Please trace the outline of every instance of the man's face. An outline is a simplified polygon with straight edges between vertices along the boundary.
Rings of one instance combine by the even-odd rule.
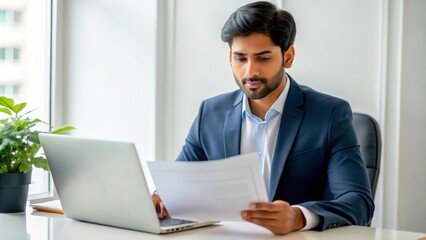
[[[254,33],[245,37],[235,37],[233,40],[230,55],[231,64],[235,80],[237,84],[249,99],[262,99],[278,88],[282,91],[285,85],[283,81],[284,70],[283,59],[283,54],[280,47],[275,45],[269,36],[261,33]]]

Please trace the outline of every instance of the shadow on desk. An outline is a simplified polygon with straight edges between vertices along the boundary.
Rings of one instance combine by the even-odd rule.
[[[200,229],[195,229],[179,232],[159,235],[155,234],[142,232],[131,230],[107,226],[84,222],[74,220],[66,223],[61,232],[59,236],[60,240],[90,239],[114,240],[119,239],[133,240],[148,239],[163,239],[172,238],[174,239],[180,236],[187,236],[195,233]],[[203,227],[203,232],[206,232],[206,228],[217,228],[221,226],[211,225],[213,226]]]
[[[218,224],[201,228],[179,232],[159,235],[148,233],[112,227],[90,223],[82,222],[73,220],[66,223],[59,235],[59,240],[90,239],[100,239],[104,240],[121,239],[135,240],[146,239],[201,239],[205,240],[214,239],[286,239],[293,240],[306,239],[301,235],[296,233],[294,236],[280,236],[274,236],[273,234],[266,230],[259,232],[258,226],[244,223],[240,225],[244,227],[235,228],[235,224],[239,225],[238,223],[233,223],[234,227],[225,226]],[[253,227],[255,231],[249,231]]]
[[[190,240],[205,240],[230,239],[235,240],[242,239],[246,240],[257,239],[312,240],[325,240],[334,239],[357,240],[361,239],[370,240],[398,240],[413,239],[422,240],[426,237],[426,233],[419,233],[386,229],[355,226],[341,227],[319,232],[314,231],[298,232],[283,236],[275,236],[268,230],[250,223],[244,222],[229,222],[225,221],[215,225],[171,234],[159,235],[123,229],[77,221],[58,214],[34,212],[28,209],[26,213],[14,214],[0,214],[0,239],[15,239],[19,240],[24,239],[49,240],[88,239],[93,240],[100,239],[104,240],[115,239],[167,239]]]
[[[64,217],[64,215],[38,212],[28,214],[27,218],[22,214],[0,214],[0,228],[3,234],[0,239],[3,239],[4,233],[3,227],[12,229],[14,234],[18,231],[24,233],[28,230],[31,235],[32,239],[50,239],[55,240],[59,239],[63,240],[76,239],[100,239],[105,240],[114,239],[158,239],[205,240],[230,239],[235,240],[242,239],[246,240],[263,239],[302,240],[318,240],[341,239],[350,240],[369,239],[380,240],[384,239],[388,240],[409,239],[425,239],[426,233],[418,233],[386,229],[355,226],[341,227],[328,230],[322,232],[312,231],[297,232],[282,236],[275,236],[268,230],[253,224],[245,222],[229,222],[225,221],[215,225],[181,232],[159,235],[89,223],[82,222]],[[48,218],[49,225],[46,229],[52,228],[54,231],[48,230],[49,234],[55,233],[48,238],[40,238],[36,237],[40,229],[36,222],[46,222],[45,217]],[[41,229],[41,234],[47,233]]]
[[[216,224],[211,226],[174,233],[160,235],[113,227],[72,220],[65,223],[59,236],[59,240],[90,239],[100,239],[105,240],[126,239],[130,240],[149,239],[174,239],[197,240],[201,239],[205,240],[228,239],[242,239],[246,240],[255,239],[272,239],[295,240],[326,240],[333,239],[337,236],[341,237],[345,236],[345,239],[371,239],[371,233],[363,232],[358,230],[352,234],[344,228],[329,230],[322,232],[310,231],[293,233],[283,236],[276,236],[267,230],[258,226],[252,224],[240,222],[226,222],[226,224]],[[341,231],[345,234],[342,235],[335,235]]]
[[[276,236],[267,230],[255,225],[242,222],[224,222],[224,224],[219,224],[201,228],[181,232],[159,235],[111,227],[89,223],[82,222],[74,221],[67,221],[60,234],[59,239],[63,240],[86,239],[100,239],[104,240],[117,239],[127,239],[131,240],[142,239],[174,239],[197,240],[201,239],[205,240],[228,239],[236,240],[241,239],[272,239],[295,240],[318,240],[341,239],[349,240],[370,239],[378,240],[387,239],[395,240],[398,239],[419,239],[425,236],[422,234],[392,230],[353,226],[337,228],[320,232],[312,231],[296,232],[283,236]]]

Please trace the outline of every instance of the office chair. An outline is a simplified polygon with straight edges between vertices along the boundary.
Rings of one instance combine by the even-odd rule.
[[[381,151],[381,137],[380,128],[378,122],[372,117],[366,114],[358,113],[353,113],[353,123],[360,147],[361,154],[366,166],[371,188],[373,198],[374,198],[380,169]]]

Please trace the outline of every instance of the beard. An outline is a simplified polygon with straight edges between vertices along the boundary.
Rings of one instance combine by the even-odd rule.
[[[282,81],[284,74],[284,69],[282,66],[279,71],[270,79],[257,77],[247,78],[242,78],[241,81],[237,79],[235,75],[234,74],[234,78],[237,84],[249,99],[261,99],[265,97],[278,88]],[[262,85],[261,87],[254,89],[250,89],[244,86],[248,83],[253,83],[253,82],[257,83],[261,83]]]

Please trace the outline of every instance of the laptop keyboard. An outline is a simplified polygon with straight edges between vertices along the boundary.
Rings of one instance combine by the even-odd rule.
[[[178,225],[190,223],[194,223],[194,221],[187,220],[174,218],[166,218],[164,219],[160,219],[160,223],[161,227],[166,227]]]

